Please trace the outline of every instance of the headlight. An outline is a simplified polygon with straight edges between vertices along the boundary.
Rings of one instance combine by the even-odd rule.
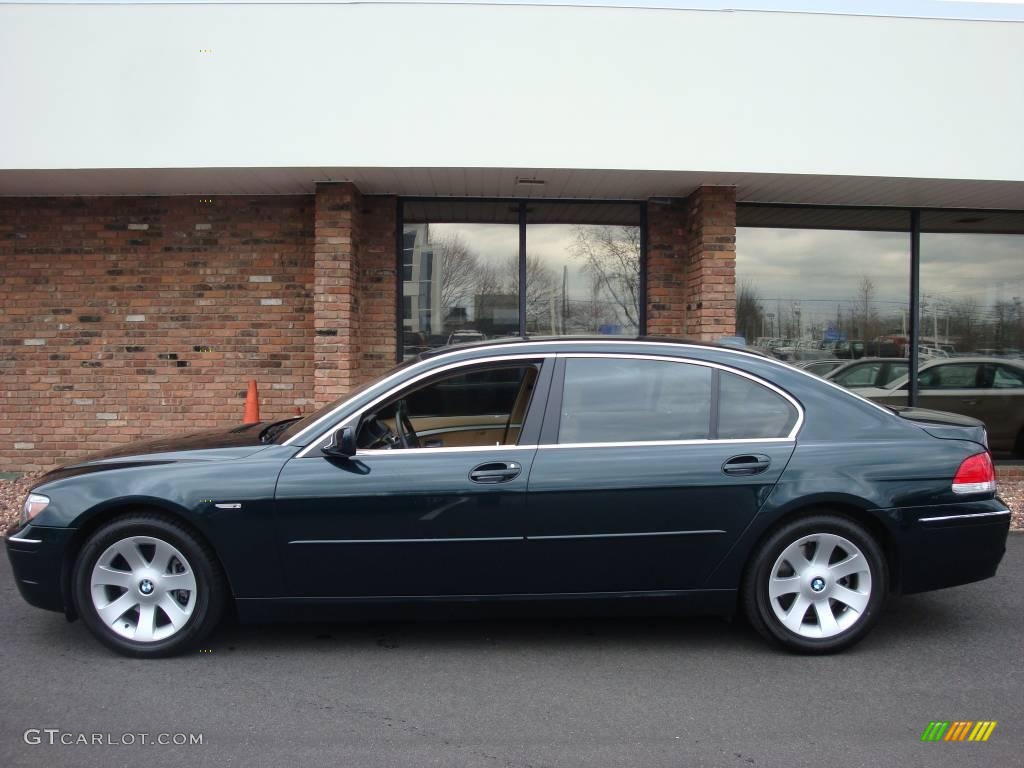
[[[32,520],[48,506],[50,499],[43,495],[30,493],[26,498],[22,508],[21,521],[24,524]]]

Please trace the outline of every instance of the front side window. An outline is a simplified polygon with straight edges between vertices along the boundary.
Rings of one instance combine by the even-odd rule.
[[[537,365],[526,364],[508,367],[495,367],[466,371],[435,380],[389,401],[365,416],[360,425],[357,441],[361,449],[379,449],[461,447],[516,445],[538,372]]]
[[[705,439],[709,436],[711,408],[712,369],[702,366],[664,361],[608,358],[568,358],[566,364],[558,442],[565,443],[625,442],[667,440]]]

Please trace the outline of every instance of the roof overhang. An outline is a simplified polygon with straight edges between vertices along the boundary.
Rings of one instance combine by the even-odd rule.
[[[644,200],[651,198],[685,196],[702,185],[735,186],[738,201],[832,205],[965,208],[1024,210],[1024,182],[1015,181],[681,171],[519,168],[338,168],[281,168],[74,169],[68,170],[0,170],[0,196],[282,195],[312,194],[318,183],[351,181],[365,194],[389,194],[407,196]]]

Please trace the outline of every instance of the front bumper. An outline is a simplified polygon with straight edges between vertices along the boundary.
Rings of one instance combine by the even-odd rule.
[[[62,588],[64,555],[74,529],[28,525],[23,527],[17,525],[8,530],[5,536],[6,549],[13,570],[16,585],[23,598],[30,604],[36,607],[59,612],[65,612],[64,593]]]
[[[1005,552],[1011,513],[998,499],[904,510],[900,551],[900,591],[907,594],[966,584],[994,576]]]

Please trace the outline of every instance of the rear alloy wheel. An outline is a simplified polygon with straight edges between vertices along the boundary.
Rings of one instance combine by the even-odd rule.
[[[77,561],[74,576],[74,587],[79,612],[87,626],[105,644],[125,654],[136,656],[162,656],[179,652],[195,644],[217,623],[223,607],[223,579],[209,549],[175,521],[160,515],[145,514],[119,518],[101,528],[88,540]]]
[[[789,523],[770,537],[756,553],[744,583],[744,606],[749,619],[761,634],[791,650],[806,653],[830,653],[849,647],[864,637],[877,619],[887,589],[885,562],[880,548],[868,532],[848,518],[830,515],[817,515]]]

